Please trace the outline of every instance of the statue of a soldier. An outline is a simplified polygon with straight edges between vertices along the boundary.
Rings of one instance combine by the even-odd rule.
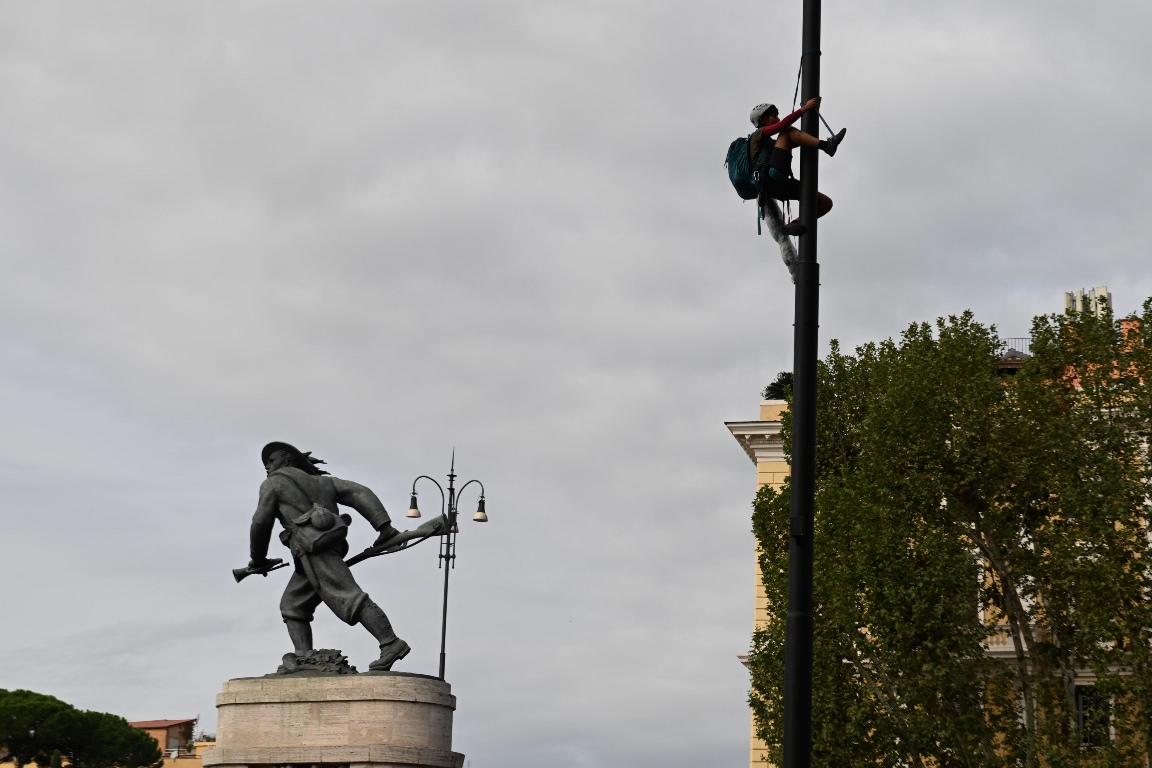
[[[323,601],[344,623],[363,625],[379,644],[381,656],[369,665],[371,670],[388,670],[410,652],[410,646],[396,635],[385,613],[358,585],[344,559],[348,552],[347,529],[352,517],[338,513],[337,503],[356,509],[379,533],[374,547],[400,536],[379,498],[367,487],[332,476],[315,466],[323,462],[284,442],[271,442],[263,448],[261,456],[268,476],[260,488],[258,506],[251,523],[249,572],[265,572],[273,562],[266,557],[275,520],[279,520],[283,528],[278,537],[292,551],[294,570],[283,594],[280,609],[295,651],[284,656],[284,671],[292,671],[298,656],[313,650],[311,625],[316,607]]]

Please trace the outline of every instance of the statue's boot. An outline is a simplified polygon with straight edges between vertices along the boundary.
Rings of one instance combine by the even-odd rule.
[[[294,671],[297,667],[298,654],[303,654],[313,650],[313,643],[311,623],[296,619],[284,619],[295,652],[285,654],[282,660],[284,668],[289,671]]]
[[[371,634],[378,641],[381,653],[380,657],[369,665],[369,669],[373,671],[385,671],[390,670],[393,664],[407,656],[411,649],[406,642],[397,637],[387,617],[379,606],[373,602],[368,602],[361,611],[360,622]]]
[[[284,619],[285,624],[296,654],[301,654],[305,652],[313,650],[313,641],[311,623],[297,619]]]

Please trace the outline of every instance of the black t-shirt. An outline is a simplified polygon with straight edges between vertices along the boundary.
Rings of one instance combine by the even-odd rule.
[[[768,166],[786,177],[792,177],[791,165],[792,161],[792,154],[791,149],[784,149],[774,146],[769,157]]]

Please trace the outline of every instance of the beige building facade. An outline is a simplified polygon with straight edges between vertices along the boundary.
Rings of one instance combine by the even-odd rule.
[[[727,422],[726,425],[756,467],[756,491],[767,484],[780,489],[790,472],[790,467],[784,455],[781,433],[781,415],[788,408],[785,400],[763,400],[760,405],[759,419],[755,421]],[[767,621],[768,616],[766,600],[758,564],[754,562],[753,623],[753,629]],[[768,767],[766,746],[755,735],[754,722],[751,726],[750,749],[750,768],[763,768]],[[746,663],[747,656],[741,655],[740,660]]]
[[[155,739],[163,752],[164,768],[201,768],[200,752],[203,748],[212,746],[214,742],[194,742],[189,740],[199,718],[188,719],[137,721],[129,722],[130,726],[143,730]]]

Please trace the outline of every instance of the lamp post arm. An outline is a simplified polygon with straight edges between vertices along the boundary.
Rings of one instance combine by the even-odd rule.
[[[416,484],[418,480],[425,479],[431,481],[439,489],[442,501],[441,514],[445,514],[446,499],[444,490],[438,481],[431,477],[426,475],[421,475],[414,479],[412,486],[412,495],[416,495]]]
[[[486,495],[486,492],[482,482],[476,479],[474,479],[466,482],[455,494],[455,502],[453,506],[453,512],[455,512],[460,498],[464,490],[470,485],[474,483],[480,486],[480,494],[482,498]]]

